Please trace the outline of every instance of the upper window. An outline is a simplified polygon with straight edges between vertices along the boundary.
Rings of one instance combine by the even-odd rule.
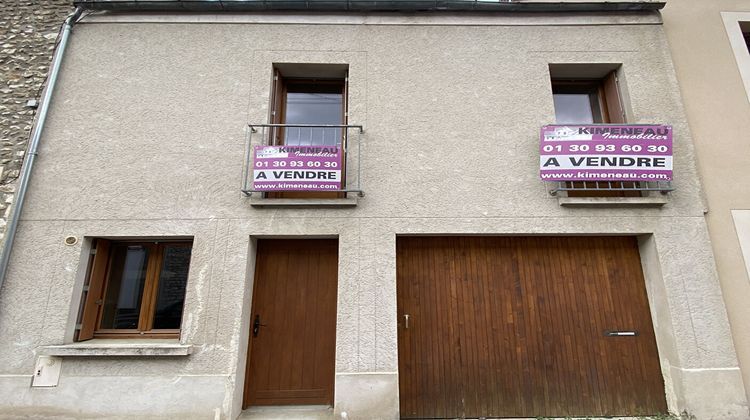
[[[344,110],[343,106],[344,80],[334,79],[282,79],[283,89],[283,100],[279,105],[279,123],[290,125],[344,125]],[[296,127],[288,127],[284,133],[282,144],[291,145],[341,145],[341,129],[327,129],[323,127],[312,127],[308,128]]]
[[[78,336],[79,341],[96,337],[107,338],[134,337],[177,338],[179,334],[192,247],[192,243],[187,241],[112,241],[97,238],[89,267]]]
[[[626,122],[624,109],[616,71],[608,71],[604,77],[596,77],[576,78],[570,76],[580,69],[575,65],[555,68],[551,67],[552,80],[551,81],[556,120],[556,124],[622,124]],[[601,188],[600,183],[584,181],[567,182],[566,186],[573,189],[566,191],[569,197],[641,197],[641,192],[636,190],[638,183],[630,182],[605,182],[607,188]],[[626,191],[621,189],[633,189],[633,191]],[[555,77],[561,73],[564,77]],[[595,72],[597,67],[591,66]]]
[[[553,97],[557,124],[585,124],[608,123],[624,123],[625,119],[615,73],[611,72],[604,79],[564,79],[552,78],[552,85]]]
[[[272,141],[279,145],[324,145],[341,146],[343,130],[339,128],[322,127],[325,126],[346,124],[346,90],[347,70],[338,66],[310,65],[297,67],[281,65],[275,69],[271,109],[272,123],[286,125],[275,131]]]
[[[604,121],[600,95],[600,88],[599,84],[595,82],[570,81],[566,82],[562,81],[553,84],[553,96],[556,115],[556,122],[559,124],[590,124],[602,122]]]
[[[330,127],[345,125],[347,121],[347,67],[340,65],[308,64],[278,64],[274,70],[274,81],[271,100],[271,123],[282,125],[271,131],[270,141],[276,145],[305,146],[344,146],[344,136],[347,132],[341,127]],[[265,195],[269,198],[343,198],[345,193],[329,192],[272,192]],[[345,157],[341,169],[345,169]],[[344,176],[341,183],[345,185],[346,181]]]

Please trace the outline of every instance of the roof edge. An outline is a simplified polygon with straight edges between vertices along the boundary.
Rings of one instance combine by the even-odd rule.
[[[646,0],[636,1],[599,1],[543,0],[362,0],[73,0],[74,5],[86,10],[101,11],[136,12],[253,12],[276,11],[347,12],[485,12],[489,13],[502,12],[631,12],[661,10],[667,2]]]

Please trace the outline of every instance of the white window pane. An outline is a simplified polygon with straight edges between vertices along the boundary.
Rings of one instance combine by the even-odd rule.
[[[554,94],[553,97],[557,124],[592,124],[594,121],[590,98],[589,94],[582,93],[580,94],[573,93],[567,94]]]

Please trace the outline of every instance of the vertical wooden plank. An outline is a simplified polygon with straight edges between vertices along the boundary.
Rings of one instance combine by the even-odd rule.
[[[529,292],[526,282],[526,263],[525,253],[521,252],[522,245],[519,238],[511,238],[511,245],[516,263],[516,282],[513,308],[518,317],[518,333],[513,343],[516,352],[520,358],[518,370],[521,381],[521,385],[519,389],[520,397],[520,405],[516,409],[520,417],[524,417],[528,416],[535,411],[533,406],[534,384],[534,379],[531,375],[531,364],[530,360],[531,346],[528,339],[530,328],[529,322],[530,315],[525,309],[527,308],[526,299]]]
[[[488,381],[486,389],[487,409],[484,415],[489,416],[502,410],[503,400],[509,396],[503,393],[499,383],[504,374],[501,360],[508,352],[495,350],[501,348],[497,342],[499,335],[498,323],[502,322],[502,318],[494,314],[493,310],[501,303],[497,291],[498,283],[503,281],[501,272],[494,273],[489,266],[493,260],[492,255],[499,259],[503,259],[500,238],[494,237],[484,237],[482,241],[483,245],[478,250],[478,260],[480,264],[478,278],[482,283],[484,290],[483,296],[481,296],[482,312],[481,318],[485,328],[486,356],[486,374]],[[512,375],[508,378],[512,381]]]
[[[445,245],[445,251],[450,259],[450,266],[451,268],[449,281],[450,287],[450,300],[451,310],[454,315],[452,323],[453,325],[454,346],[452,358],[452,370],[454,379],[458,385],[455,390],[457,394],[452,401],[456,415],[465,416],[466,410],[466,392],[468,386],[467,381],[466,362],[468,345],[465,334],[465,325],[463,311],[462,312],[463,298],[462,290],[463,284],[463,267],[460,263],[461,254],[459,249],[455,243],[455,237],[446,238]]]
[[[587,262],[588,273],[584,278],[585,282],[586,298],[582,303],[586,305],[589,316],[594,322],[589,324],[591,328],[585,332],[586,336],[582,337],[588,343],[599,343],[611,313],[610,296],[607,279],[600,267],[600,258],[592,253],[590,245],[593,245],[594,253],[602,244],[602,238],[589,238],[588,244],[581,239],[576,240],[580,258],[585,258]],[[610,365],[606,357],[602,358],[599,346],[598,346],[589,359],[596,369],[596,375],[590,375],[591,387],[591,393],[601,397],[592,402],[593,409],[602,414],[608,413],[609,407],[614,407],[613,396],[606,391],[610,385],[606,383],[608,378],[619,368],[619,364],[614,363]],[[608,372],[609,376],[598,376],[599,372]]]
[[[570,304],[575,293],[575,283],[576,277],[572,271],[570,247],[560,238],[555,238],[555,246],[558,251],[555,254],[560,273],[560,280],[557,291],[558,306],[561,322],[561,327],[564,332],[559,340],[564,344],[558,355],[558,362],[561,372],[561,384],[565,385],[565,391],[561,401],[571,401],[581,394],[580,385],[577,384],[568,360],[573,356],[573,338],[576,333],[575,311]],[[568,407],[564,407],[566,413]]]
[[[268,241],[266,246],[274,246],[269,255],[273,257],[265,262],[269,271],[277,273],[275,277],[259,279],[273,284],[273,297],[258,296],[263,299],[258,303],[259,311],[255,313],[260,316],[261,326],[257,344],[267,343],[266,346],[261,347],[264,351],[266,363],[257,367],[265,374],[261,376],[265,379],[266,391],[280,391],[282,382],[281,378],[282,360],[280,360],[286,352],[284,348],[284,335],[287,311],[284,305],[274,304],[274,302],[284,302],[287,297],[286,293],[289,288],[288,284],[293,273],[289,271],[293,242],[289,242],[287,248],[275,241]],[[264,366],[277,365],[273,370]]]
[[[561,357],[565,350],[565,337],[570,334],[566,310],[563,310],[565,300],[560,298],[564,295],[565,277],[561,267],[559,252],[549,252],[550,249],[560,250],[559,238],[542,238],[543,242],[546,271],[546,275],[554,280],[545,282],[547,287],[546,291],[547,295],[548,305],[545,315],[549,320],[549,326],[553,329],[553,333],[546,343],[548,347],[544,350],[548,356],[547,362],[550,373],[550,381],[555,385],[551,396],[553,403],[548,409],[558,409],[564,401],[569,400],[572,396],[569,391],[571,387],[567,385],[565,367]]]
[[[426,273],[427,277],[434,280],[433,287],[425,287],[430,316],[428,320],[419,324],[423,329],[431,325],[441,325],[442,327],[433,338],[431,349],[433,353],[430,360],[431,368],[430,382],[435,383],[435,391],[434,398],[435,404],[433,413],[437,417],[445,417],[450,411],[447,406],[452,396],[448,390],[450,383],[444,380],[447,374],[445,364],[447,353],[445,347],[446,339],[450,334],[450,326],[447,316],[448,311],[443,310],[446,299],[441,292],[445,290],[446,281],[449,277],[448,268],[446,264],[445,248],[439,248],[437,252],[426,252],[428,261],[427,266],[429,267]]]
[[[511,372],[515,372],[516,378],[514,391],[516,404],[515,406],[506,407],[504,412],[518,412],[523,413],[525,408],[524,389],[526,385],[527,376],[524,375],[521,367],[523,366],[525,351],[519,344],[525,328],[523,313],[517,310],[517,306],[522,300],[522,290],[520,274],[520,266],[515,238],[505,238],[505,244],[507,248],[509,264],[509,276],[510,284],[508,285],[507,316],[512,319],[512,323],[506,332],[505,341],[508,351],[512,352],[514,364],[507,367]]]
[[[448,262],[446,274],[444,281],[444,299],[448,302],[447,306],[449,309],[449,333],[451,337],[451,343],[448,355],[449,356],[448,363],[450,374],[450,379],[453,384],[449,416],[460,416],[464,411],[464,391],[465,387],[462,362],[463,354],[463,346],[461,332],[461,327],[459,324],[459,299],[458,288],[460,287],[458,267],[456,263],[457,258],[458,258],[455,247],[450,244],[448,237],[443,240],[443,252]]]
[[[319,306],[314,304],[309,313],[305,313],[305,305],[298,305],[286,309],[292,314],[293,326],[299,328],[300,333],[294,337],[292,347],[286,351],[290,354],[288,384],[293,389],[302,389],[303,377],[306,371],[303,364],[305,353],[315,353],[306,349],[306,343],[314,342],[314,337],[319,333],[317,319]],[[320,268],[321,264],[316,264],[315,259],[323,256],[309,249],[301,251],[297,260],[301,273],[305,273],[295,280],[294,286],[287,293],[292,294],[295,301],[301,301],[311,296],[317,295],[319,290],[325,290],[324,287],[314,287],[325,279],[321,278]],[[308,335],[311,330],[314,334]],[[320,302],[320,296],[316,301]]]
[[[458,304],[460,313],[459,330],[461,335],[462,351],[461,367],[463,388],[463,408],[461,413],[462,417],[471,417],[477,406],[474,388],[478,379],[474,367],[476,355],[476,343],[473,334],[473,321],[471,300],[472,294],[470,279],[468,250],[459,237],[451,237],[450,241],[459,256],[456,260],[457,274],[459,281],[457,291],[459,298]]]
[[[414,266],[418,269],[412,291],[412,299],[414,306],[414,310],[410,322],[411,333],[416,334],[415,345],[415,352],[418,356],[414,361],[416,369],[415,383],[417,392],[417,396],[422,395],[428,398],[417,398],[415,404],[418,412],[430,412],[428,404],[434,400],[429,398],[429,393],[427,389],[429,382],[429,378],[425,378],[427,361],[429,354],[426,354],[429,349],[431,341],[431,335],[435,332],[434,328],[424,328],[423,324],[427,321],[424,315],[424,308],[422,302],[422,297],[423,289],[425,285],[423,272],[425,272],[424,257],[425,250],[421,247],[416,247],[413,257],[414,261]]]
[[[488,283],[490,279],[486,271],[486,251],[493,246],[492,238],[486,237],[479,237],[476,241],[472,255],[474,281],[476,285],[476,295],[474,300],[475,310],[476,327],[481,343],[479,354],[479,364],[476,368],[480,371],[481,385],[477,392],[480,402],[482,416],[487,416],[496,411],[495,407],[496,393],[494,380],[494,359],[491,349],[491,339],[493,332],[492,320],[487,314],[492,304],[488,299],[491,294]]]
[[[587,364],[598,370],[600,359],[598,350],[592,350],[592,343],[596,343],[600,338],[602,333],[597,327],[606,317],[608,310],[601,305],[607,301],[606,278],[602,276],[596,255],[591,253],[592,248],[596,249],[599,245],[600,238],[575,238],[576,247],[580,258],[586,260],[586,274],[582,279],[585,292],[579,304],[585,309],[584,317],[590,321],[586,324],[586,328],[580,331],[580,342],[584,345],[587,352],[586,360]],[[607,403],[602,401],[602,395],[605,399],[609,396],[604,390],[597,375],[593,372],[586,374],[588,395],[594,397],[588,406],[582,407],[578,410],[586,409],[593,412],[602,413],[606,412]],[[612,365],[607,368],[612,370]]]

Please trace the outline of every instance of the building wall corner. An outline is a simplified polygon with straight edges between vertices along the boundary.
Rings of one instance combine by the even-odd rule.
[[[350,419],[399,419],[399,385],[397,372],[392,373],[337,373],[335,384],[335,402],[334,406],[335,418]]]

